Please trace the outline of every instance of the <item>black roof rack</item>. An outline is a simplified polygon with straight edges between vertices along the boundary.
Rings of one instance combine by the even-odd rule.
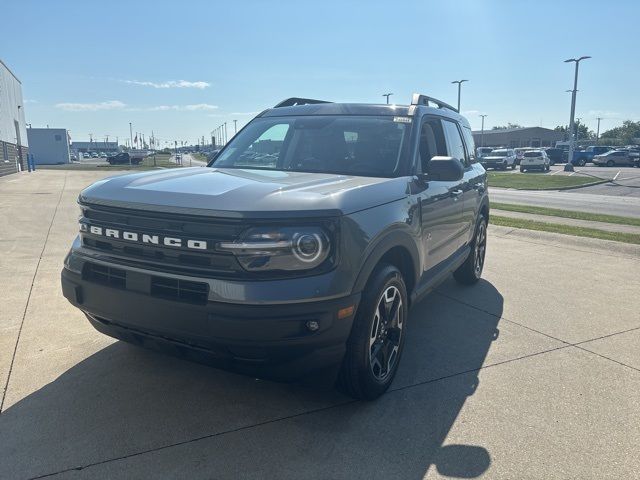
[[[275,108],[301,105],[313,104],[332,103],[327,101],[322,100],[303,98],[293,97],[282,101],[273,107]]]
[[[433,103],[439,108],[445,108],[453,111],[459,113],[456,108],[446,103],[432,97],[416,93],[413,93],[412,98],[411,105],[422,105],[429,106],[429,103]]]

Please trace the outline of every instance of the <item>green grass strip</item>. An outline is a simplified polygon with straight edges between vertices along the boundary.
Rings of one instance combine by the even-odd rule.
[[[516,173],[506,173],[488,172],[488,182],[489,186],[494,187],[510,188],[526,190],[551,190],[561,188],[583,186],[594,184],[602,183],[604,180],[596,180],[592,177],[557,175],[526,173],[522,174]]]
[[[517,212],[549,216],[608,223],[635,226],[640,226],[640,218],[626,217],[613,215],[592,213],[549,208],[536,206],[501,203],[492,202],[491,207],[499,210]]]
[[[640,244],[640,234],[612,232],[590,228],[548,223],[544,222],[490,215],[490,223],[495,225],[539,231],[544,231],[576,236],[609,240],[633,244]]]

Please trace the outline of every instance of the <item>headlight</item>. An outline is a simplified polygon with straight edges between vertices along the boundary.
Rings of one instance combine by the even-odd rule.
[[[275,270],[294,271],[312,269],[322,264],[329,257],[330,247],[329,237],[321,227],[256,227],[245,232],[237,242],[222,242],[218,244],[218,249],[232,252],[246,271],[271,271]]]

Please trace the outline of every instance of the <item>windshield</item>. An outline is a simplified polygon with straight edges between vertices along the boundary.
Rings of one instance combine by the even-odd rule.
[[[540,151],[528,151],[524,153],[524,157],[537,157],[542,156],[542,152]]]
[[[508,156],[508,151],[506,150],[495,150],[490,153],[491,156],[501,157],[505,157]]]
[[[396,117],[339,116],[314,116],[259,118],[253,121],[234,138],[210,166],[217,167],[327,173],[385,177],[399,176],[401,170],[411,123],[406,121],[398,122]]]

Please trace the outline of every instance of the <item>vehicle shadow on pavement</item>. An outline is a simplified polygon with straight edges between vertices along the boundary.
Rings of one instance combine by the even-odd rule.
[[[492,460],[483,446],[444,444],[468,397],[478,388],[478,373],[497,334],[500,315],[491,315],[468,305],[491,304],[489,311],[502,313],[502,296],[489,282],[481,281],[477,286],[463,288],[467,305],[445,296],[452,289],[463,289],[451,281],[416,305],[410,313],[407,341],[398,375],[390,391],[374,403],[356,402],[334,391],[319,391],[244,377],[117,342],[106,347],[64,372],[58,378],[6,409],[0,416],[0,478],[25,478],[84,467],[83,473],[91,478],[125,475],[164,478],[186,475],[195,478],[423,478],[433,466],[442,475],[463,478],[475,478],[487,470]]]

